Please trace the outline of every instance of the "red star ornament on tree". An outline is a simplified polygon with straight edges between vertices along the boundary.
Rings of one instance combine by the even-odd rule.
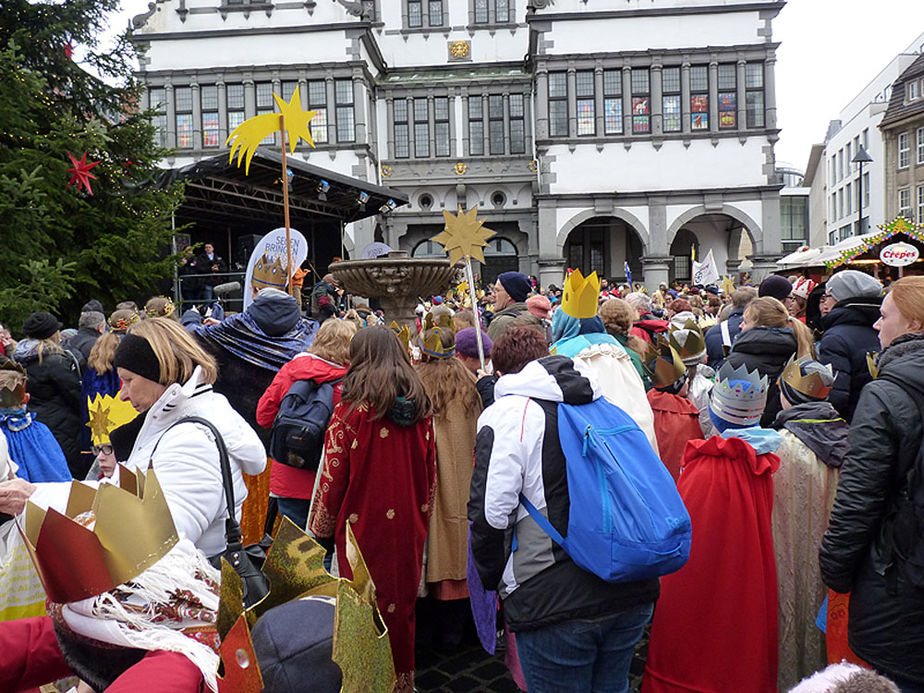
[[[67,169],[67,172],[73,175],[65,188],[69,187],[76,182],[79,188],[85,186],[89,194],[94,195],[90,184],[90,179],[97,179],[97,177],[89,172],[94,167],[101,163],[97,161],[88,164],[86,161],[87,153],[85,150],[82,157],[79,162],[69,150],[68,155],[74,167]]]

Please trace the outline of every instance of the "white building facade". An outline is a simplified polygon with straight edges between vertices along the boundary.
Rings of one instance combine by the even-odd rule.
[[[257,2],[253,0],[157,0],[148,14],[134,18],[134,38],[145,52],[140,71],[164,144],[176,150],[168,165],[179,166],[223,151],[228,132],[242,120],[273,109],[272,93],[289,98],[297,85],[305,108],[319,111],[311,125],[316,150],[300,144],[295,153],[312,163],[408,193],[411,203],[388,214],[348,226],[344,244],[355,257],[374,239],[421,256],[437,252],[427,239],[442,229],[442,211],[478,205],[487,226],[498,232],[486,252],[485,280],[508,268],[538,275],[542,284],[560,284],[566,266],[623,280],[625,264],[648,285],[689,278],[691,247],[701,256],[711,249],[721,270],[737,271],[743,236],[752,248],[752,275],[761,276],[781,254],[779,175],[775,172],[774,145],[777,139],[772,22],[784,3],[758,0],[603,0],[590,7],[581,0],[303,0],[299,2]]]

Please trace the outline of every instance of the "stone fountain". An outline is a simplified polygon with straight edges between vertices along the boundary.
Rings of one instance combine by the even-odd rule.
[[[407,251],[394,251],[373,259],[343,261],[330,265],[329,270],[346,292],[355,296],[379,299],[386,321],[394,320],[400,325],[407,324],[413,334],[416,330],[416,318],[415,309],[418,304],[418,298],[444,294],[456,281],[459,270],[450,265],[447,258],[411,258]]]

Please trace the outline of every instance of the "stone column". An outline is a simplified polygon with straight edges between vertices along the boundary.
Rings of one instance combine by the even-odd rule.
[[[650,74],[650,102],[651,124],[651,131],[653,135],[663,135],[663,110],[662,65],[659,58],[651,67]]]
[[[552,284],[562,287],[565,262],[557,242],[557,226],[555,208],[544,205],[540,202],[538,210],[538,225],[537,232],[539,249],[538,260],[539,281],[543,287]]]
[[[775,88],[775,67],[776,59],[774,54],[769,54],[764,64],[765,124],[767,129],[776,129],[777,125],[777,112]]]
[[[449,133],[449,156],[454,158],[458,154],[457,150],[458,134],[457,132],[459,120],[457,117],[456,106],[458,100],[457,91],[453,89],[448,95],[448,99]]]
[[[337,121],[336,112],[335,84],[333,75],[329,74],[325,77],[325,81],[327,100],[327,115],[328,143],[335,143],[339,141],[336,124]]]
[[[361,75],[353,75],[354,140],[358,144],[368,144],[367,121],[365,91]]]
[[[387,158],[394,159],[395,157],[394,140],[394,112],[393,97],[389,94],[386,98],[387,121],[386,126],[386,144]]]
[[[681,117],[682,133],[691,133],[691,114],[690,101],[691,93],[690,84],[690,62],[684,61],[681,67]]]
[[[243,81],[244,93],[244,98],[245,120],[254,117],[256,114],[256,99],[255,84],[252,78],[245,77]]]
[[[428,129],[429,151],[429,157],[436,157],[435,123],[434,100],[433,92],[428,92],[427,97]]]
[[[461,91],[461,106],[462,118],[460,122],[462,133],[461,141],[462,145],[462,152],[457,156],[466,157],[470,156],[469,129],[468,125],[469,119],[469,97],[467,89],[463,87]]]
[[[576,102],[576,69],[570,66],[567,71],[568,109],[568,134],[569,138],[573,138],[577,136],[577,128],[576,115],[577,111]]]
[[[597,65],[594,70],[594,102],[595,124],[595,132],[597,137],[604,136],[605,132],[604,115],[603,80],[603,66]]]
[[[166,139],[166,148],[175,150],[177,141],[176,134],[176,105],[173,85],[168,82],[164,85],[165,93],[167,126]]]
[[[546,68],[543,66],[537,68],[535,80],[536,80],[536,94],[535,133],[536,139],[547,139],[549,135],[548,94],[548,73]]]
[[[504,138],[504,155],[510,155],[510,140],[507,135],[510,131],[509,104],[509,91],[504,91],[502,95],[503,120],[505,137]]]
[[[746,111],[746,62],[743,58],[736,62],[736,76],[737,122],[737,130],[742,131],[747,128]]]
[[[719,131],[718,112],[718,62],[713,58],[710,62],[708,67],[709,95],[709,118],[710,120],[709,131],[715,133]]]
[[[658,289],[659,284],[664,283],[669,284],[669,269],[672,258],[669,256],[646,256],[642,258],[643,272],[643,282],[650,294]]]
[[[221,76],[216,83],[218,100],[219,136],[219,140],[222,144],[226,141],[229,134],[227,111],[227,93],[225,81]]]
[[[203,145],[202,134],[202,114],[200,92],[200,85],[197,83],[191,83],[192,113],[193,120],[192,149],[197,150],[201,150]]]
[[[631,81],[631,68],[623,65],[622,72],[623,116],[624,122],[623,135],[631,135],[633,131],[632,122],[633,115]]]

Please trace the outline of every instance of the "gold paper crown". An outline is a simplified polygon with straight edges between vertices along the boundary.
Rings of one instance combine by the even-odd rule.
[[[4,385],[0,386],[0,409],[17,409],[21,407],[25,398],[27,375],[25,369],[19,364],[10,359],[3,359],[0,369],[3,374]]]
[[[442,343],[442,335],[447,332],[451,335],[454,335],[451,325],[451,316],[447,313],[441,313],[434,318],[433,313],[428,313],[425,317],[423,327],[417,338],[418,345],[424,353],[437,358],[448,358],[455,354],[454,338],[452,346],[444,347]]]
[[[45,510],[31,502],[27,502],[22,534],[47,595],[52,602],[69,603],[99,595],[131,580],[163,558],[178,541],[178,535],[159,482],[151,469],[145,474],[120,467],[120,486],[104,483],[97,489],[74,481],[71,486],[66,512],[62,514],[52,508]],[[73,519],[91,510],[96,521],[91,531]]]
[[[814,400],[825,400],[833,388],[833,383],[835,375],[830,364],[823,366],[830,376],[830,384],[826,384],[821,373],[814,371],[804,375],[801,368],[806,364],[814,361],[809,356],[796,360],[793,355],[780,376],[780,380],[796,391]]]
[[[575,269],[566,279],[564,283],[561,309],[569,316],[580,319],[594,317],[597,313],[600,282],[595,271],[585,278],[581,273],[579,269]]]
[[[286,270],[279,256],[274,256],[272,262],[265,253],[255,263],[252,275],[251,282],[252,287],[258,290],[268,287],[278,288],[284,290],[287,285],[286,274]]]
[[[678,382],[686,373],[686,367],[677,351],[661,334],[657,346],[652,345],[649,349],[645,362],[646,371],[650,374],[653,387],[658,388],[667,388]]]
[[[407,352],[408,351],[410,335],[408,326],[406,325],[399,327],[395,321],[391,321],[390,328],[395,333]]]
[[[704,335],[698,325],[692,320],[688,320],[682,327],[670,329],[669,334],[670,344],[675,348],[686,365],[693,365],[703,362],[706,354]]]
[[[102,445],[110,443],[110,433],[116,428],[133,420],[139,414],[130,403],[122,400],[118,395],[114,396],[108,394],[104,396],[97,393],[92,401],[88,395],[87,400],[89,419],[86,425],[91,429],[91,439],[93,445]]]

